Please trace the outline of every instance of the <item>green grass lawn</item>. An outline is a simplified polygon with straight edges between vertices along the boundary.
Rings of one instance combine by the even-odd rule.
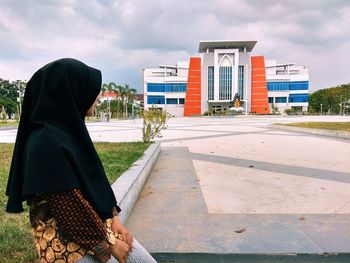
[[[14,145],[12,144],[0,144],[0,200],[2,207],[0,211],[0,263],[9,263],[18,262],[29,263],[36,262],[38,257],[34,245],[31,234],[31,229],[29,223],[28,207],[26,207],[24,212],[18,215],[14,214],[8,214],[4,211],[7,199],[5,193],[9,169]],[[149,146],[149,144],[138,142],[133,143],[96,143],[95,146],[103,163],[107,176],[111,184],[136,161],[142,156],[144,152]]]
[[[0,127],[6,127],[13,126],[17,127],[18,126],[18,122],[16,121],[10,121],[4,122],[0,121]]]
[[[290,126],[306,128],[325,129],[332,130],[345,131],[350,132],[350,122],[302,122],[300,123],[292,123],[286,124],[284,125]]]

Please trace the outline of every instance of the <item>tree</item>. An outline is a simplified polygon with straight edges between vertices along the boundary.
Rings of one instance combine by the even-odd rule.
[[[117,118],[119,117],[120,109],[120,101],[124,102],[123,101],[124,97],[124,87],[122,85],[118,85],[116,89],[117,91]]]
[[[2,108],[7,112],[9,117],[14,113],[17,111],[19,116],[20,112],[20,109],[17,109],[17,98],[19,98],[19,107],[21,107],[22,99],[26,85],[25,81],[18,80],[14,82],[10,82],[9,80],[5,80],[0,78],[0,108],[4,107]]]
[[[136,91],[136,89],[130,88],[129,84],[121,85],[117,85],[113,82],[108,83],[110,84],[103,84],[101,89],[102,93],[102,94],[108,91],[109,93],[114,92],[116,95],[116,116],[118,119],[120,112],[122,117],[127,118],[128,116],[129,108],[133,109],[132,108],[132,103],[134,102]],[[109,113],[111,108],[109,100],[108,101],[108,106],[107,104],[108,111]]]
[[[19,116],[21,115],[22,111],[22,98],[23,98],[26,86],[27,83],[24,81],[20,80],[16,80],[14,83],[17,90],[19,96],[18,97],[19,101],[18,102],[18,110]]]
[[[113,82],[109,82],[109,84],[106,84],[104,83],[101,88],[102,94],[104,94],[107,90],[109,94],[110,94],[114,92],[116,92],[117,88],[117,85]],[[111,116],[110,100],[108,98],[107,101],[107,120],[108,122]]]
[[[321,112],[321,104],[322,106],[322,112],[326,112],[335,113],[345,114],[349,110],[350,90],[350,84],[344,84],[339,86],[325,89],[319,90],[313,93],[309,97],[309,109],[314,112],[319,113]]]
[[[125,107],[125,117],[128,118],[128,106],[129,102],[133,104],[134,102],[136,91],[137,93],[136,89],[130,88],[128,84],[125,84],[125,96],[126,100]]]

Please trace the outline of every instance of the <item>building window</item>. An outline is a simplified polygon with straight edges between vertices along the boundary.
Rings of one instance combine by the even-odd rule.
[[[165,97],[163,96],[147,96],[147,104],[165,104]]]
[[[212,66],[208,67],[208,100],[214,100],[214,68],[215,67]]]
[[[267,87],[268,91],[273,91],[290,90],[307,90],[309,89],[309,85],[308,81],[299,81],[291,82],[287,81],[289,82],[267,82]]]
[[[187,86],[187,84],[185,83],[147,83],[147,92],[186,92]]]
[[[185,104],[185,99],[183,98],[179,98],[179,104]]]
[[[290,94],[289,97],[289,102],[292,103],[308,102],[308,96],[310,95],[306,94]]]
[[[240,100],[243,100],[244,98],[244,66],[242,65],[240,65],[238,69],[238,94],[240,98]]]
[[[166,100],[166,104],[178,104],[178,99],[176,98],[167,98]]]
[[[165,92],[186,92],[186,85],[187,87],[186,83],[166,83],[165,86]]]
[[[223,67],[219,67],[219,100],[232,100],[232,67],[222,66]]]
[[[269,103],[273,103],[273,97],[268,97],[268,101]]]
[[[285,97],[276,97],[275,100],[276,103],[286,103],[287,102],[287,98]]]
[[[147,92],[165,92],[165,88],[164,84],[160,83],[147,83]]]
[[[309,85],[308,81],[298,81],[296,82],[290,82],[290,90],[307,90],[309,89]]]

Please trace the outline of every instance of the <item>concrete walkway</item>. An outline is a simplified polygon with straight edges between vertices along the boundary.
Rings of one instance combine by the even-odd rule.
[[[274,121],[264,119],[197,119],[188,119],[171,125],[162,138],[162,150],[157,162],[129,219],[126,224],[145,247],[161,262],[191,262],[350,262],[350,257],[346,253],[350,253],[350,141],[346,140],[316,136],[290,131],[277,130],[268,125]]]

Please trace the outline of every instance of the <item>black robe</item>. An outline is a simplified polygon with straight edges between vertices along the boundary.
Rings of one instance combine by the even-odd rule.
[[[10,170],[6,193],[9,196],[6,211],[12,213],[18,213],[23,211],[22,202],[40,193],[57,192],[70,189],[80,188],[86,199],[102,219],[112,218],[112,208],[118,206],[115,197],[106,176],[101,162],[91,140],[84,121],[86,112],[93,104],[100,91],[101,85],[101,72],[77,60],[67,58],[55,61],[39,69],[28,82],[24,96],[22,113],[20,121]]]

